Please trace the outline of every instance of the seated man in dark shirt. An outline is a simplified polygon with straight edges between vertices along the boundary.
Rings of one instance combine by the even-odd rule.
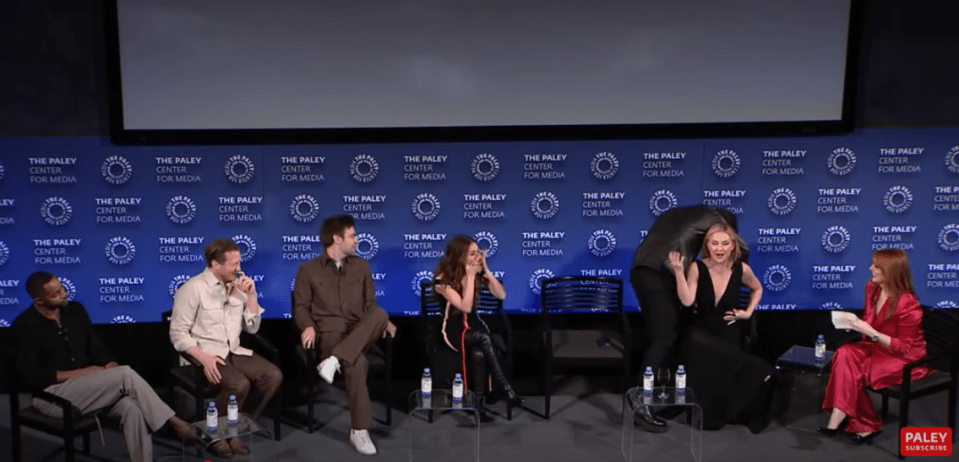
[[[151,434],[167,423],[180,438],[195,439],[197,434],[192,426],[175,415],[174,411],[160,399],[150,385],[128,366],[119,366],[105,348],[82,305],[69,299],[59,280],[50,273],[36,271],[26,279],[26,290],[33,299],[33,304],[17,317],[11,326],[17,341],[17,367],[22,385],[31,390],[43,390],[69,400],[80,413],[87,413],[107,408],[109,417],[119,419],[131,460],[137,462],[149,462],[153,460]],[[60,407],[42,400],[34,399],[32,404],[40,412],[55,418],[61,415]]]

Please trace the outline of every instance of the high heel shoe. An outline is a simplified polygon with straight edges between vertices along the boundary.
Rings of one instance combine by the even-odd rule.
[[[839,432],[838,428],[836,429],[830,429],[826,427],[819,427],[816,431],[820,434],[824,436],[831,437],[835,437],[838,433]]]
[[[853,443],[857,445],[863,445],[861,444],[871,445],[874,438],[882,432],[881,430],[869,434],[864,436],[856,433],[852,433],[848,434]]]
[[[501,392],[502,396],[509,405],[514,407],[524,403],[524,398],[516,393],[510,385],[506,384]]]
[[[820,427],[816,429],[817,433],[827,437],[835,437],[846,424],[848,420],[848,416],[839,423],[835,429],[831,429],[827,427]]]

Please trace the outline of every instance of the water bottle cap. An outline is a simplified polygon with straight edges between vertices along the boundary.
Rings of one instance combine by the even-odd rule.
[[[652,372],[652,370],[651,366],[647,366],[646,369],[647,372]]]
[[[209,404],[209,408],[213,408],[215,407],[215,403],[211,402]]]
[[[232,401],[232,400],[236,400],[236,399],[235,395],[230,395],[229,399]]]
[[[456,373],[455,376],[455,378],[461,378],[461,374],[460,373]]]
[[[429,369],[428,367],[424,369],[425,374],[426,373],[429,373],[430,371],[430,367]]]
[[[823,339],[824,337],[821,333],[819,336],[818,334],[818,339]]]
[[[683,365],[679,365],[677,371],[678,372],[684,372],[684,367]]]

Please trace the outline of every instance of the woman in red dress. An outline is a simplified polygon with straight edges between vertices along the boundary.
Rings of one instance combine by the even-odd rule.
[[[870,269],[872,276],[865,289],[865,307],[862,319],[856,319],[851,328],[862,334],[860,341],[840,346],[833,357],[832,371],[826,388],[823,409],[831,412],[827,426],[817,430],[824,435],[834,436],[845,421],[845,431],[856,444],[870,443],[882,429],[882,423],[874,410],[866,388],[878,389],[901,383],[903,365],[926,356],[926,345],[921,327],[922,311],[914,292],[907,255],[900,249],[885,249],[873,253]],[[912,370],[912,381],[929,375],[929,369],[923,366]]]

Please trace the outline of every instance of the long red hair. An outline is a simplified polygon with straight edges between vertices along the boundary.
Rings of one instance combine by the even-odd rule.
[[[877,303],[882,289],[886,291],[889,297],[890,307],[885,314],[886,320],[892,316],[898,303],[899,297],[905,293],[915,295],[907,254],[903,250],[890,248],[874,252],[872,256],[872,264],[882,271],[884,278],[883,282],[874,290],[872,294],[866,293],[866,297],[873,303]]]

